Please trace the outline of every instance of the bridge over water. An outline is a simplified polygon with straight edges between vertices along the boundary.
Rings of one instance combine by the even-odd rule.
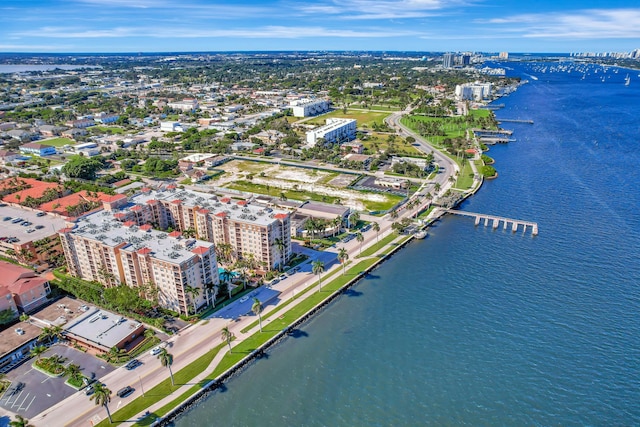
[[[504,230],[508,229],[510,223],[512,232],[516,232],[521,226],[524,234],[529,228],[533,236],[538,235],[538,224],[535,222],[525,221],[503,217],[478,213],[468,212],[451,209],[443,209],[444,212],[456,215],[471,217],[475,219],[475,225],[477,226],[484,222],[484,226],[487,226],[491,225],[493,229],[497,229],[502,222]]]

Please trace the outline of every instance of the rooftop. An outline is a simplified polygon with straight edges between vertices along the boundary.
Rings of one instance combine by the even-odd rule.
[[[173,237],[167,233],[155,230],[144,226],[138,228],[132,221],[122,224],[110,211],[99,211],[80,218],[76,223],[76,227],[71,230],[60,230],[60,232],[69,232],[100,243],[110,247],[119,247],[124,251],[138,251],[144,248],[148,248],[151,257],[176,264],[180,264],[194,257],[192,250],[198,247],[210,248],[214,245],[210,242],[193,239],[185,239],[180,236]]]
[[[67,332],[85,339],[106,348],[111,348],[115,346],[131,334],[135,330],[140,327],[140,323],[123,317],[105,310],[94,307],[90,307],[87,311],[72,322],[66,329]]]
[[[152,200],[164,201],[166,203],[172,203],[177,200],[186,206],[193,207],[198,206],[199,208],[208,210],[211,215],[219,216],[220,213],[225,213],[227,218],[236,221],[245,222],[258,225],[266,226],[277,220],[277,215],[282,214],[286,215],[289,211],[264,208],[263,206],[253,205],[245,200],[236,200],[228,198],[223,198],[219,199],[214,195],[187,190],[171,189],[173,190],[153,190],[135,195],[130,198],[131,204],[124,208],[126,210],[132,209],[134,205],[143,205]]]

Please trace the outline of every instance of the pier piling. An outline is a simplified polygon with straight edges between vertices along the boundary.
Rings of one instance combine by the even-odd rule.
[[[497,229],[500,225],[501,220],[503,223],[503,230],[508,230],[508,223],[511,223],[511,230],[515,233],[522,224],[524,235],[530,228],[532,236],[537,236],[539,231],[538,224],[534,222],[526,221],[491,215],[482,214],[450,209],[444,209],[443,212],[464,216],[473,217],[475,225],[478,226],[484,219],[484,227],[488,226],[491,222],[492,229]]]

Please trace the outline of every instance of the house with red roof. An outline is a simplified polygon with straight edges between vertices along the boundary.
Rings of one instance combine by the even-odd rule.
[[[0,295],[5,295],[0,306],[6,305],[10,294],[16,309],[21,312],[29,312],[43,305],[48,301],[47,297],[51,291],[48,280],[35,274],[32,270],[0,260]]]

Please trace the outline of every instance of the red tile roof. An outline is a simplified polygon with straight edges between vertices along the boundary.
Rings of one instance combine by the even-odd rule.
[[[117,212],[119,213],[114,214],[114,217],[117,219],[121,219],[126,217],[126,214],[122,212]]]
[[[157,200],[153,199],[146,201],[146,204],[154,204],[158,202]]]
[[[127,198],[127,196],[123,194],[118,194],[111,196],[108,197],[103,201],[108,202],[113,202]]]
[[[221,198],[220,201],[222,203],[228,203],[232,200],[230,198],[226,197],[225,198]]]
[[[83,201],[98,202],[102,202],[111,196],[101,192],[97,192],[97,197],[93,196],[92,192],[90,197],[88,192],[82,189],[82,191],[68,195],[40,205],[39,209],[48,212],[59,214],[64,216],[68,215],[66,208],[71,206],[75,206],[79,204]]]
[[[208,248],[201,246],[198,247],[192,250],[193,253],[200,255],[202,255],[208,252],[209,250]]]
[[[59,184],[46,182],[42,182],[35,180],[36,184],[33,184],[31,188],[25,189],[6,196],[2,200],[6,202],[18,204],[25,201],[27,197],[31,197],[37,199],[43,196],[46,190],[50,189],[54,189],[61,193],[63,189]]]
[[[274,218],[281,220],[287,218],[288,214],[283,213],[279,213],[274,216]]]
[[[59,229],[58,233],[64,233],[62,234],[68,233],[74,230],[72,229],[74,228],[64,228],[60,230]]]
[[[132,227],[132,226],[136,225],[136,222],[132,221],[126,221],[125,223],[124,221],[124,226],[128,227]]]
[[[167,189],[175,189],[178,187],[174,184],[169,184],[167,187]]]
[[[147,255],[151,253],[153,251],[149,248],[145,247],[137,251],[138,254],[143,255]]]
[[[175,238],[181,237],[182,233],[178,231],[174,231],[170,233],[169,232],[169,236]]]
[[[152,228],[153,227],[149,224],[145,224],[141,226],[140,225],[140,230],[147,231],[151,230]]]
[[[113,186],[116,188],[124,186],[131,183],[132,182],[131,180],[127,178],[113,183]]]
[[[176,199],[174,200],[170,203],[175,204],[177,205],[182,203],[182,201],[178,199]]]
[[[248,205],[247,204],[247,201],[245,200],[241,200],[237,202],[237,205],[244,206]]]
[[[200,209],[199,208],[198,213],[203,214],[208,214],[210,211],[206,209],[202,208],[204,209]]]
[[[228,215],[224,212],[219,212],[214,215],[216,216],[222,218],[226,217]]]
[[[142,210],[142,206],[138,205],[131,207],[131,211],[138,212]]]

